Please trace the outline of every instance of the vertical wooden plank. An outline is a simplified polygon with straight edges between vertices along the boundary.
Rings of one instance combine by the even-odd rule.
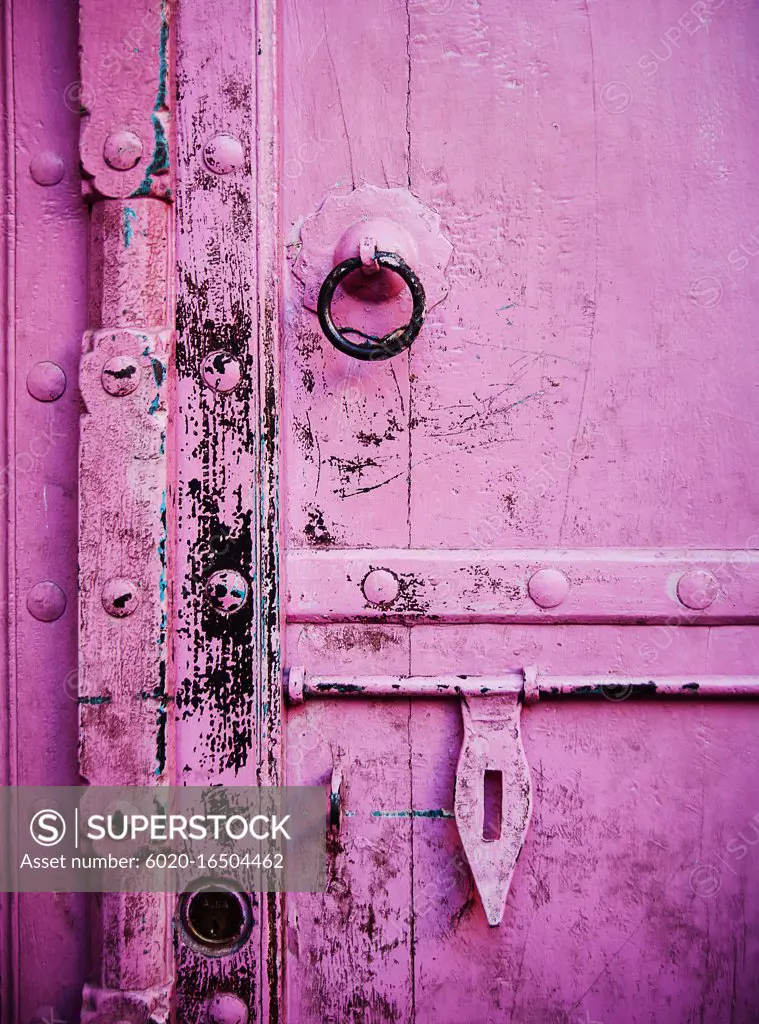
[[[182,580],[175,612],[177,683],[177,768],[179,783],[276,784],[280,778],[280,688],[278,464],[279,430],[279,302],[281,247],[279,226],[278,15],[274,2],[236,3],[225,8],[223,18],[203,4],[189,0],[179,11],[178,40],[179,87],[177,436],[177,578]],[[217,993],[233,993],[246,1005],[252,1022],[282,1020],[283,943],[280,896],[252,895],[255,926],[251,938],[240,951],[216,960],[204,957],[178,939],[178,1014],[186,1022],[205,1020],[207,1002]],[[208,586],[215,573],[233,573],[244,599],[236,610],[219,609]],[[231,384],[218,379],[217,366],[229,368]]]
[[[755,532],[759,494],[752,468],[757,459],[759,441],[754,414],[759,357],[755,336],[759,289],[754,256],[759,209],[753,177],[759,116],[752,98],[757,76],[755,40],[759,31],[759,11],[754,3],[685,5],[671,0],[641,4],[632,18],[614,5],[588,4],[594,59],[598,180],[597,238],[598,288],[593,363],[583,415],[595,435],[590,458],[574,458],[567,480],[567,513],[562,543],[665,544],[745,546]],[[601,488],[611,497],[602,513],[594,497]]]
[[[557,542],[563,513],[563,475],[537,480],[542,465],[559,459],[576,432],[593,329],[596,174],[593,160],[594,116],[587,14],[584,3],[555,4],[518,1],[508,6],[456,4],[443,14],[424,2],[411,7],[410,85],[411,180],[414,193],[438,211],[455,251],[447,273],[452,287],[447,300],[433,311],[411,354],[414,416],[411,441],[412,543],[419,547],[540,546]],[[444,108],[449,129],[442,132],[430,112]]]
[[[755,973],[757,894],[755,882],[753,800],[759,766],[752,739],[754,710],[747,704],[644,703],[610,698],[591,702],[543,702],[522,710],[522,732],[535,790],[534,817],[517,869],[501,927],[488,928],[452,822],[415,818],[416,997],[418,1018],[451,1023],[462,1020],[604,1020],[626,1005],[625,1020],[640,1024],[663,1016],[672,1021],[749,1019],[758,993]],[[667,644],[661,643],[664,629],[621,626],[504,627],[487,625],[469,628],[422,626],[413,631],[412,657],[416,672],[433,675],[455,667],[467,674],[512,670],[538,657],[546,672],[571,674],[606,670],[613,649],[628,654],[659,642],[658,671],[698,673],[715,669],[708,628],[668,629]],[[411,727],[416,807],[450,807],[461,728],[459,709],[444,702],[417,701]],[[742,672],[754,641],[731,634],[720,646],[719,666]],[[747,922],[737,935],[734,920]]]
[[[320,331],[315,314],[302,306],[302,290],[287,272],[286,338],[285,443],[288,454],[286,517],[287,543],[297,547],[403,546],[408,543],[408,430],[409,410],[408,357],[404,355],[385,363],[359,363],[336,352]],[[369,19],[359,5],[341,2],[318,5],[284,3],[283,94],[287,115],[284,121],[283,206],[289,258],[294,259],[299,250],[299,224],[330,196],[346,193],[366,182],[387,188],[408,185],[407,86],[407,8],[393,0],[378,0]]]
[[[13,276],[15,261],[13,225],[15,221],[15,119],[7,113],[14,105],[13,59],[12,45],[13,31],[12,4],[6,3],[2,12],[2,110],[8,126],[0,152],[0,168],[5,189],[2,221],[0,225],[0,289],[1,310],[0,334],[5,365],[11,370],[15,341],[13,306],[15,287]],[[10,785],[14,779],[11,763],[12,752],[15,748],[15,718],[12,689],[15,685],[15,675],[11,661],[12,635],[9,606],[11,573],[10,545],[13,541],[11,510],[7,492],[0,494],[0,540],[3,556],[0,560],[0,582],[2,601],[0,620],[0,642],[5,653],[0,660],[0,712],[4,726],[0,733],[0,783]],[[0,1019],[9,1020],[14,996],[15,960],[15,925],[16,901],[11,894],[3,894],[0,898]],[[2,426],[0,430],[0,461],[7,466],[10,448],[11,373],[7,372],[0,395]]]
[[[294,1020],[305,1022],[413,1021],[414,1017],[413,931],[408,707],[403,704],[338,707],[322,702],[289,713],[285,762],[290,783],[329,785],[335,763],[343,765],[345,814],[339,832],[328,840],[328,887],[324,894],[287,896],[288,1010]],[[406,355],[385,363],[360,364],[335,352],[321,333],[314,313],[302,307],[303,291],[288,269],[285,280],[284,431],[287,476],[285,496],[286,543],[295,547],[406,546],[409,541],[408,499],[409,361]],[[408,11],[402,2],[378,0],[369,19],[360,5],[340,2],[318,5],[283,3],[283,219],[291,262],[298,255],[300,223],[329,197],[348,193],[365,182],[387,189],[409,185],[408,88]],[[328,626],[288,631],[286,648],[288,664],[305,663],[312,669],[365,672],[384,665],[404,674],[408,669],[408,631],[397,627]]]
[[[86,215],[81,203],[78,167],[78,109],[65,99],[67,87],[77,79],[77,4],[3,4],[3,106],[5,174],[2,379],[4,383],[0,496],[3,506],[3,558],[2,615],[8,630],[2,645],[5,672],[3,782],[13,784],[76,784],[78,777],[76,741],[77,642],[76,625],[76,441],[78,417],[77,372],[81,333],[85,324]],[[4,1020],[28,1020],[40,1008],[73,1018],[79,1011],[86,961],[84,898],[75,894],[33,895],[3,899],[12,914],[5,921],[2,979]],[[44,621],[37,598],[46,592],[56,594],[59,617]]]
[[[412,791],[410,780],[409,708],[406,701],[345,702],[317,699],[288,712],[285,767],[289,784],[329,786],[336,766],[343,775],[340,828],[328,833],[327,887],[323,894],[291,894],[287,896],[288,1011],[292,1020],[333,1024],[414,1020],[412,872],[410,853]],[[408,668],[409,630],[399,626],[359,626],[351,625],[288,627],[286,649],[314,672],[364,674],[374,671],[405,674]]]

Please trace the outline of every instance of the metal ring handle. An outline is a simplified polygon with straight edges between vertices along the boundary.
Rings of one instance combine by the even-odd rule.
[[[357,359],[367,361],[388,359],[407,349],[419,334],[426,314],[426,295],[420,279],[397,253],[377,251],[375,257],[378,266],[394,271],[404,280],[411,293],[413,301],[413,311],[409,323],[392,331],[383,337],[372,336],[353,328],[338,328],[332,319],[331,304],[337,286],[346,276],[363,265],[360,257],[349,258],[337,265],[324,280],[318,297],[317,312],[322,330],[333,346],[345,354]],[[346,338],[345,334],[356,334],[366,339],[366,343],[353,342]]]

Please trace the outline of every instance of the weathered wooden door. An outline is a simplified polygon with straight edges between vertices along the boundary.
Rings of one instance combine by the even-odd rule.
[[[720,688],[756,687],[757,416],[757,201],[752,181],[758,117],[752,99],[759,13],[756,3],[418,0],[310,5],[283,0],[283,228],[292,275],[285,275],[283,512],[287,598],[285,659],[333,688],[287,713],[286,770],[290,778],[326,785],[340,774],[342,815],[333,835],[327,894],[287,899],[287,991],[291,1020],[305,1021],[534,1022],[747,1022],[757,1017],[756,709],[748,702],[713,699]],[[408,258],[428,292],[427,320],[409,350],[385,361],[361,362],[333,350],[312,313],[321,276],[350,251],[342,235],[353,222],[386,216],[417,242]],[[463,719],[458,700],[408,697],[428,677],[470,677],[459,686],[475,694],[479,675],[492,690],[528,669],[521,730],[534,793],[532,818],[499,925],[490,928],[483,907],[514,853],[507,834],[475,884],[469,859],[483,838],[458,802],[462,784],[503,790],[503,831],[524,829],[523,779],[508,699],[483,696]],[[346,299],[341,322],[378,335],[409,317]],[[398,695],[370,700],[346,689],[379,690],[378,675]],[[486,803],[483,823],[497,835],[499,811]],[[458,765],[462,742],[482,754]]]
[[[50,4],[7,2],[5,106],[17,128],[5,153],[11,201],[5,274],[12,331],[6,344],[9,681],[5,781],[29,782],[305,784],[324,787],[328,852],[326,892],[249,897],[253,929],[220,943],[182,918],[172,897],[106,899],[88,912],[80,897],[23,897],[7,905],[5,1020],[231,1022],[481,1024],[748,1024],[759,1006],[758,757],[759,462],[756,142],[759,5],[753,0],[378,0],[121,1]],[[55,429],[56,445],[32,450],[38,432]],[[77,667],[77,530],[81,599]],[[85,206],[75,153],[80,130]]]

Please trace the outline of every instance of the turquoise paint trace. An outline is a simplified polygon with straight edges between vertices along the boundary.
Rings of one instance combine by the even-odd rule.
[[[126,206],[123,212],[123,238],[125,248],[129,248],[131,244],[133,236],[133,230],[132,221],[137,220],[137,213],[133,208]]]
[[[165,2],[161,4],[161,24],[159,46],[159,69],[157,93],[151,118],[154,131],[154,146],[152,159],[145,171],[144,179],[132,195],[136,197],[149,195],[151,190],[153,175],[167,172],[169,165],[169,150],[164,128],[158,113],[166,109],[168,66],[168,50],[169,30]]]
[[[454,812],[441,809],[418,809],[412,810],[382,811],[376,810],[371,812],[371,817],[392,818],[429,818],[436,819],[445,818],[454,818]]]

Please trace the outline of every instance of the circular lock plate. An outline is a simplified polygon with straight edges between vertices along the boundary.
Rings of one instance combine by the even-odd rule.
[[[185,942],[195,950],[207,956],[216,957],[229,955],[242,947],[250,936],[253,923],[253,914],[249,897],[231,881],[208,878],[200,880],[180,897],[178,914],[179,924]]]

